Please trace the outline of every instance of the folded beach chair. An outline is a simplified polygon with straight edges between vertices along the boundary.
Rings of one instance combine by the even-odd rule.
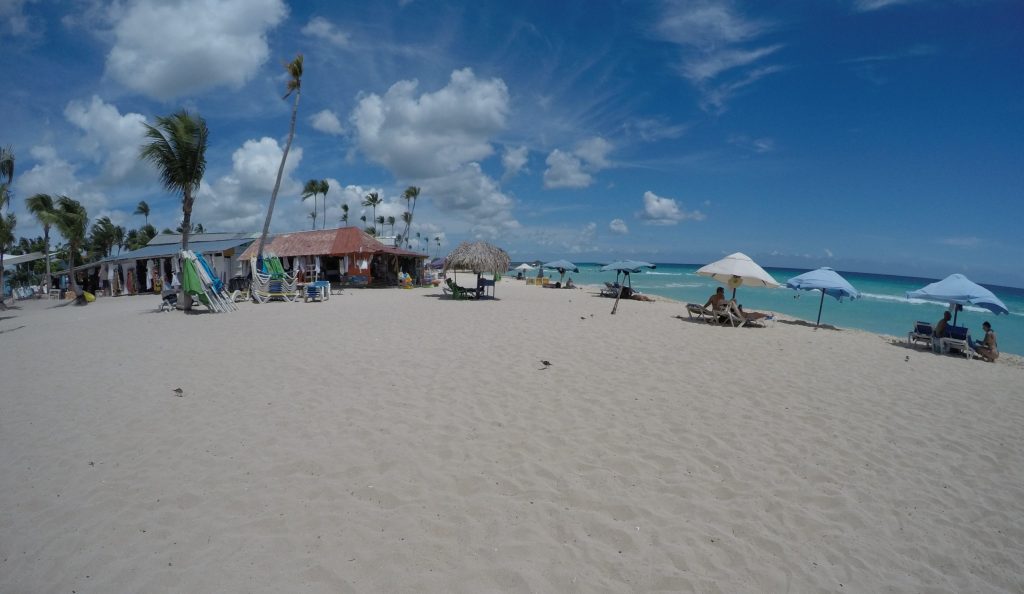
[[[955,350],[969,359],[972,359],[975,354],[969,345],[968,333],[968,328],[957,326],[947,326],[947,335],[939,340],[940,348],[943,354],[949,353],[951,350]]]
[[[909,332],[907,341],[909,345],[913,346],[915,342],[922,342],[929,348],[931,348],[933,337],[933,328],[931,324],[927,322],[917,321],[913,330]]]

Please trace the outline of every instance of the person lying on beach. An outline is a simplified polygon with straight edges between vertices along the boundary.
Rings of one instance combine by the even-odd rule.
[[[997,359],[999,355],[996,335],[988,321],[985,321],[982,326],[985,333],[983,340],[978,342],[970,341],[969,346],[980,356],[986,361],[993,362]]]
[[[724,291],[724,287],[718,287],[715,294],[711,295],[704,305],[704,308],[711,307],[713,311],[720,309],[726,300]]]
[[[949,323],[953,315],[948,311],[943,313],[943,318],[935,324],[933,331],[933,338],[941,338],[946,336]]]
[[[764,318],[769,317],[770,314],[760,312],[756,312],[744,311],[743,307],[740,303],[736,308],[740,316],[748,320],[756,320]]]

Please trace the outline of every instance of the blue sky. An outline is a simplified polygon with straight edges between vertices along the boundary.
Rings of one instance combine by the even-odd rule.
[[[442,252],[463,239],[485,238],[505,247],[514,259],[559,258],[601,262],[626,257],[700,264],[739,250],[766,266],[818,267],[935,277],[961,271],[977,281],[1024,286],[1021,222],[1024,218],[1024,5],[1014,1],[835,0],[781,3],[708,1],[451,3],[420,0],[361,2],[146,0],[124,2],[0,0],[0,51],[5,63],[0,144],[13,146],[17,157],[14,204],[21,236],[41,233],[23,207],[23,198],[38,192],[69,195],[83,202],[93,217],[106,216],[130,228],[143,224],[132,212],[140,199],[150,203],[157,228],[177,226],[181,198],[163,192],[153,171],[136,159],[142,123],[184,107],[202,114],[211,131],[208,167],[192,218],[211,230],[259,230],[289,125],[282,64],[302,51],[306,68],[296,136],[274,218],[274,231],[308,229],[311,204],[298,198],[305,179],[328,179],[328,222],[336,225],[345,200],[357,225],[364,194],[377,190],[387,201],[377,214],[401,215],[400,193],[408,184],[422,187],[413,233],[442,238]]]

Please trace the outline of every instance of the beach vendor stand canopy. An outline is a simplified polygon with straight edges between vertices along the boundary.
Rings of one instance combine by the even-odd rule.
[[[496,281],[500,274],[508,271],[510,264],[510,258],[506,251],[484,241],[463,242],[447,255],[444,261],[443,271],[470,270],[477,275],[478,287],[481,273],[492,273]]]
[[[856,289],[844,278],[832,269],[828,267],[824,267],[790,278],[786,283],[787,287],[798,290],[821,290],[821,298],[816,325],[820,325],[820,321],[824,298],[826,294],[841,302],[844,297],[852,300],[860,297],[860,292]]]
[[[745,254],[738,252],[729,255],[724,258],[709,264],[697,270],[698,275],[710,277],[734,290],[731,297],[735,298],[736,288],[744,286],[778,288],[780,284],[768,273]]]
[[[656,265],[652,263],[641,261],[625,260],[610,263],[601,267],[601,271],[616,271],[616,283],[618,283],[619,275],[622,274],[631,292],[631,279],[630,274],[641,272],[643,268],[655,269]],[[620,285],[611,313],[615,314],[619,300],[623,292],[622,288]]]
[[[920,289],[905,293],[908,299],[912,298],[943,303],[962,305],[968,304],[984,308],[996,314],[1009,314],[1008,310],[1004,303],[1000,300],[989,290],[971,281],[962,274],[952,274],[942,280],[932,283]],[[956,324],[956,312],[961,308],[954,308],[954,327]]]

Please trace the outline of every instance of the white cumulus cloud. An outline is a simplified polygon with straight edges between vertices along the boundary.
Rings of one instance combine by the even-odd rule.
[[[230,172],[210,183],[204,183],[197,194],[193,221],[202,222],[207,227],[219,230],[232,230],[249,231],[261,229],[284,149],[274,139],[264,137],[258,140],[249,139],[232,154],[232,168]],[[292,176],[302,159],[303,149],[293,145],[289,152],[272,221],[272,229],[281,230],[308,229],[307,214],[312,206],[303,206],[299,198],[303,185]]]
[[[688,220],[705,220],[705,215],[699,211],[686,211],[672,198],[661,197],[650,191],[646,191],[643,196],[644,209],[638,213],[639,218],[644,219],[648,224],[661,225],[674,225],[681,221]]]
[[[566,152],[555,148],[548,156],[546,160],[547,168],[544,174],[544,188],[582,188],[590,186],[594,182],[593,174],[598,172],[610,166],[608,155],[614,147],[610,142],[600,137],[593,137],[580,142],[572,152]]]
[[[481,232],[488,233],[519,225],[509,215],[513,200],[502,192],[498,183],[483,172],[478,162],[493,155],[492,137],[505,128],[509,109],[509,95],[505,83],[499,79],[479,80],[470,68],[453,71],[446,86],[434,92],[418,93],[418,81],[412,80],[400,81],[392,85],[384,95],[370,94],[360,99],[350,118],[359,149],[372,161],[386,167],[398,178],[422,187],[424,194],[441,210],[471,219]]]
[[[627,224],[621,219],[617,218],[612,220],[609,224],[609,228],[613,233],[620,234],[628,234],[629,230]]]
[[[332,111],[327,108],[316,113],[309,118],[310,122],[314,129],[332,135],[342,135],[344,130],[338,116]]]
[[[116,106],[106,103],[95,94],[88,102],[73,100],[68,103],[64,111],[66,119],[84,132],[78,143],[80,150],[94,161],[102,164],[104,175],[113,180],[124,179],[129,173],[145,171],[139,157],[140,148],[144,141],[144,116],[136,113],[121,114]]]
[[[523,170],[528,161],[528,149],[525,145],[518,147],[506,147],[502,155],[502,162],[504,169],[503,179],[507,179],[513,177]]]
[[[350,39],[349,35],[339,30],[335,25],[325,18],[317,16],[312,18],[303,28],[301,32],[305,35],[321,39],[339,47],[345,47],[349,45]]]
[[[546,160],[547,168],[544,173],[544,188],[581,188],[588,187],[593,181],[592,176],[583,170],[583,164],[581,160],[570,153],[555,149],[548,156]]]
[[[269,53],[266,33],[284,19],[288,11],[282,0],[223,0],[215,3],[202,0],[138,0],[122,11],[114,11],[113,37],[116,41],[107,56],[106,71],[108,75],[127,87],[150,97],[161,100],[197,93],[220,86],[237,89],[244,85],[267,60]]]

